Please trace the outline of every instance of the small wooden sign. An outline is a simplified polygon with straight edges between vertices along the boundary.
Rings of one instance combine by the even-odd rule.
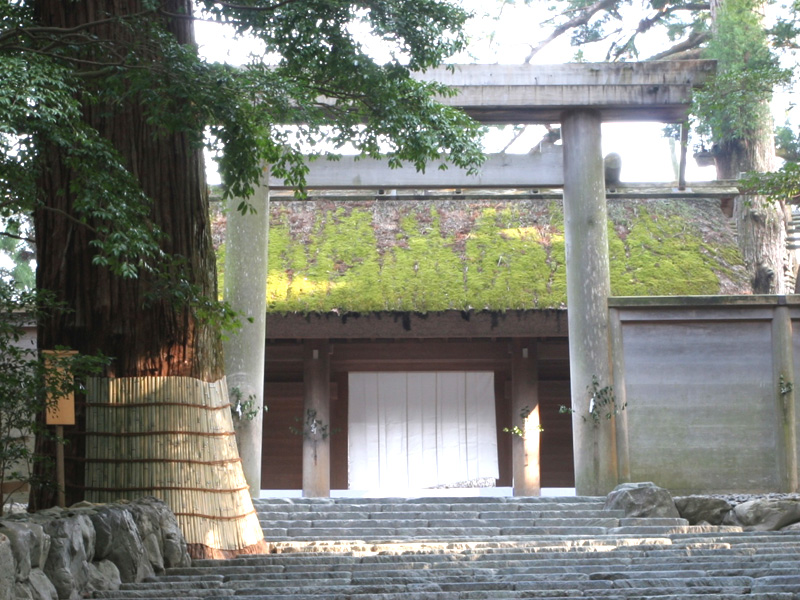
[[[75,410],[74,395],[71,390],[69,393],[54,397],[48,391],[46,415],[46,425],[75,425]],[[46,367],[48,371],[52,368],[52,363],[56,362],[77,354],[77,351],[42,350]],[[60,367],[56,366],[59,377],[63,377],[64,369]],[[46,383],[50,386],[50,381]]]

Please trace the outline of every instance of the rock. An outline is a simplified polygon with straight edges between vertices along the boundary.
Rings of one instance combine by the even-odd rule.
[[[121,582],[120,572],[116,565],[109,560],[104,560],[91,564],[89,570],[89,578],[87,582],[86,591],[89,592],[111,590],[115,590],[119,589]]]
[[[110,505],[97,508],[91,518],[96,531],[97,556],[98,560],[108,559],[117,566],[122,582],[140,581],[146,577],[154,575],[154,571],[149,560],[132,513],[127,506],[123,507],[119,505]]]
[[[17,581],[26,581],[32,568],[38,568],[44,565],[50,546],[50,537],[44,533],[42,526],[36,523],[21,521],[0,521],[0,532],[9,538],[17,569],[16,576]]]
[[[27,583],[31,596],[32,600],[58,600],[57,590],[41,568],[37,568],[32,569]]]
[[[84,515],[69,515],[65,510],[61,517],[46,522],[43,527],[51,539],[51,547],[44,568],[45,573],[55,588],[60,599],[78,600],[88,580],[89,565],[94,553],[94,528],[90,519]]]
[[[31,590],[29,585],[27,583],[23,583],[17,582],[13,590],[15,600],[35,600]]]
[[[680,515],[668,491],[650,482],[628,483],[619,485],[608,495],[604,506],[604,510],[624,510],[627,517],[657,517],[680,518]]]
[[[78,600],[99,592],[118,589],[123,581],[140,581],[167,567],[187,566],[191,564],[186,542],[173,513],[163,501],[151,497],[135,501],[104,505],[82,502],[65,509],[55,507],[30,514],[26,513],[12,515],[0,521],[0,600]]]
[[[795,523],[800,522],[800,501],[766,498],[745,502],[736,506],[725,518],[725,524],[740,525],[746,530],[759,531],[767,531],[778,530]]]
[[[162,534],[160,523],[160,516],[154,505],[157,501],[153,498],[148,498],[129,503],[128,508],[131,512],[148,558],[152,567],[156,573],[164,573],[164,564]]]
[[[675,497],[674,503],[681,517],[688,520],[691,525],[702,524],[719,525],[723,523],[723,519],[732,508],[732,505],[724,499],[705,496],[691,495],[693,496]]]
[[[147,507],[149,511],[156,516],[160,532],[160,547],[164,568],[182,567],[191,565],[191,560],[183,533],[174,514],[167,504],[161,500],[151,497],[144,497],[131,503],[131,508]]]
[[[16,567],[13,554],[11,542],[7,536],[0,534],[0,600],[13,600],[12,593],[14,589]]]

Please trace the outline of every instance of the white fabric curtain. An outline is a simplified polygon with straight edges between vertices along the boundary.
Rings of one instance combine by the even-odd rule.
[[[493,372],[350,372],[349,377],[349,407],[348,430],[349,456],[349,488],[356,490],[429,488],[477,479],[498,477],[497,444]]]

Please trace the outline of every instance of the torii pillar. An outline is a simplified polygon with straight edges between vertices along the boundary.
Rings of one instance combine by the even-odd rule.
[[[244,215],[238,208],[241,198],[231,198],[228,205],[224,298],[241,317],[241,328],[231,332],[223,343],[228,390],[240,395],[240,400],[246,404],[244,413],[234,422],[239,453],[245,478],[250,489],[251,498],[259,498],[261,490],[262,454],[262,436],[264,412],[265,341],[266,327],[266,284],[268,268],[269,193],[269,168],[263,167],[260,184],[249,201],[256,212]]]
[[[601,388],[612,384],[609,344],[609,316],[607,302],[610,292],[610,273],[607,228],[607,212],[603,160],[601,146],[601,117],[599,112],[590,110],[570,110],[561,115],[564,162],[564,214],[569,344],[573,439],[576,491],[578,495],[605,495],[617,484],[616,447],[613,424],[606,419],[606,406],[599,415],[599,423],[592,418],[590,389],[595,378]]]

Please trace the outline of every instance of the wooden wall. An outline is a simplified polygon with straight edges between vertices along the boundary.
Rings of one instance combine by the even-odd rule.
[[[461,339],[457,340],[396,340],[366,341],[362,340],[332,341],[331,372],[331,489],[347,489],[348,466],[347,453],[348,392],[347,384],[349,371],[389,371],[478,370],[494,372],[497,414],[499,475],[497,486],[511,486],[511,434],[501,431],[511,423],[509,339]],[[264,439],[262,463],[262,488],[267,489],[300,489],[302,485],[302,438],[289,430],[299,426],[303,406],[302,359],[302,341],[267,341],[265,400],[268,407],[264,422]],[[568,354],[566,340],[538,341],[540,391],[539,396],[542,425],[542,487],[573,487],[571,419],[568,415],[558,413],[558,406],[570,404]]]

